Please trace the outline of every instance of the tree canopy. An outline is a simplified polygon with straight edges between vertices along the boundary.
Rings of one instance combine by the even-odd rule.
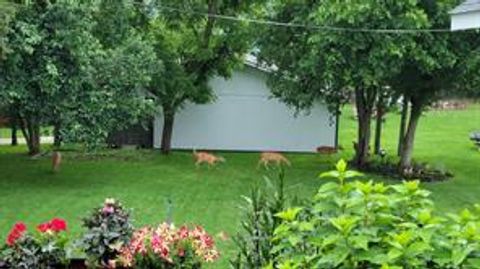
[[[244,56],[251,47],[251,30],[246,23],[233,23],[218,19],[214,14],[231,15],[237,15],[248,10],[255,1],[222,1],[214,0],[202,1],[198,0],[180,4],[176,1],[163,1],[156,7],[157,15],[152,18],[147,32],[156,49],[157,57],[164,61],[166,74],[157,74],[149,87],[149,91],[156,95],[164,117],[164,127],[162,137],[162,152],[169,153],[175,113],[189,102],[194,103],[205,103],[214,100],[214,94],[208,83],[210,78],[216,75],[228,78],[233,68],[241,64]]]
[[[368,156],[370,135],[370,122],[375,102],[379,93],[386,84],[387,79],[400,70],[402,57],[415,44],[412,35],[381,34],[364,31],[347,30],[337,31],[312,29],[302,30],[296,28],[268,27],[261,35],[259,39],[260,55],[268,64],[277,67],[270,81],[274,95],[299,109],[308,109],[319,99],[327,102],[332,110],[347,100],[349,96],[354,95],[358,112],[359,131],[356,146],[356,163],[360,166],[365,164]],[[382,2],[370,1],[350,1],[347,6],[344,2],[333,1],[313,2],[303,1],[295,2],[275,1],[266,11],[267,17],[273,20],[308,25],[325,25],[336,26],[352,29],[377,29],[422,28],[429,26],[425,12],[417,6],[415,1],[390,1]]]
[[[96,23],[94,19],[95,6],[73,1],[56,1],[52,3],[35,2],[23,5],[18,5],[15,17],[9,24],[7,35],[10,50],[5,61],[3,61],[0,76],[2,80],[1,93],[8,103],[16,107],[22,130],[29,146],[30,154],[37,154],[40,149],[39,138],[40,126],[57,122],[70,128],[63,128],[65,138],[78,142],[85,142],[90,145],[101,138],[105,138],[112,128],[137,120],[148,101],[141,89],[150,79],[149,74],[155,61],[153,51],[134,36],[124,40],[114,48],[105,48],[93,33]]]

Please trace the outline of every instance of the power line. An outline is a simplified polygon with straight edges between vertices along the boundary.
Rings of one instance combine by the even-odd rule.
[[[451,30],[443,28],[437,29],[383,29],[361,28],[343,27],[329,26],[313,25],[293,23],[288,23],[276,21],[237,17],[219,14],[208,13],[206,12],[192,11],[170,6],[163,5],[159,5],[158,8],[164,10],[172,12],[177,12],[185,14],[206,16],[219,19],[232,21],[239,22],[243,22],[280,27],[300,28],[312,30],[323,31],[350,32],[385,34],[405,34],[428,33],[444,33],[451,32]]]

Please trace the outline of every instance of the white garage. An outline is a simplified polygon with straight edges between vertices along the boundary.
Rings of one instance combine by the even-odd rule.
[[[189,104],[176,115],[173,131],[172,148],[177,149],[194,149],[250,151],[314,152],[318,146],[335,146],[336,136],[336,121],[328,111],[325,105],[319,104],[314,107],[308,115],[299,115],[295,117],[294,111],[272,97],[266,82],[267,76],[265,69],[256,67],[254,61],[247,61],[244,69],[235,71],[230,79],[216,78],[212,79],[211,86],[215,92],[217,97],[215,102],[203,105]],[[163,118],[160,114],[154,119],[153,142],[155,148],[160,148],[163,123]]]
[[[451,30],[464,30],[469,29],[480,28],[480,0],[467,0],[450,12],[451,16]]]

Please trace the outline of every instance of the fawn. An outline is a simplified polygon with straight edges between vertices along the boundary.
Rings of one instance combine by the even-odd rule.
[[[62,156],[60,152],[56,151],[54,151],[52,155],[52,170],[53,172],[57,172],[59,171],[62,160]]]
[[[289,166],[291,166],[290,162],[286,157],[279,153],[273,152],[262,152],[260,155],[260,159],[258,163],[257,168],[261,165],[262,165],[266,168],[270,163],[274,163],[278,166],[285,164]]]
[[[198,167],[203,163],[207,163],[209,166],[210,167],[214,166],[218,163],[227,161],[222,157],[213,155],[213,154],[205,152],[197,152],[194,148],[193,153],[193,155],[195,159],[195,166]]]

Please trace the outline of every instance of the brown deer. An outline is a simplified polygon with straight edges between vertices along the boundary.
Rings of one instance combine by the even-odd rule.
[[[323,154],[328,155],[334,154],[338,152],[338,149],[334,147],[326,146],[320,146],[316,149],[319,154]]]
[[[57,172],[59,171],[62,160],[62,156],[60,152],[56,151],[54,151],[52,155],[52,170],[53,172]]]
[[[195,166],[198,167],[203,163],[209,164],[207,165],[210,167],[214,166],[218,163],[227,161],[222,157],[213,155],[213,154],[205,152],[197,152],[194,148],[193,153],[193,155],[195,159]]]
[[[292,166],[290,162],[286,157],[279,153],[273,152],[262,152],[260,155],[260,159],[258,163],[257,168],[261,165],[262,165],[266,168],[272,163],[278,166],[280,166],[284,164],[290,166]]]

